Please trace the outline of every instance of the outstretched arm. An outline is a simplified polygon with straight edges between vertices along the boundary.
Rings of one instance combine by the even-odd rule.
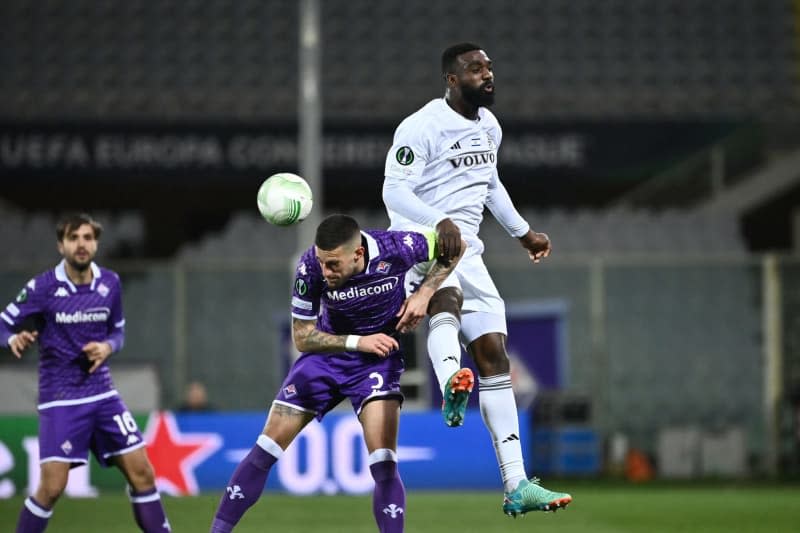
[[[450,260],[460,255],[461,241],[460,229],[445,213],[426,204],[409,188],[405,181],[386,176],[383,187],[383,199],[387,208],[409,220],[426,227],[435,227],[437,231],[437,245],[440,256],[445,260]]]
[[[518,238],[521,244],[528,252],[530,258],[535,264],[551,254],[551,243],[547,234],[533,231],[528,224],[517,211],[508,193],[496,174],[490,188],[486,204],[497,220],[511,236]]]
[[[402,333],[406,333],[416,328],[426,315],[430,299],[444,281],[453,271],[467,249],[467,243],[461,238],[459,255],[448,261],[443,259],[440,254],[422,281],[419,288],[406,300],[396,316],[401,317],[397,325],[397,330]]]
[[[374,354],[380,357],[386,357],[393,351],[399,349],[399,344],[397,340],[385,334],[381,333],[362,336],[354,335],[337,335],[324,332],[316,328],[317,320],[304,320],[293,318],[292,327],[293,338],[296,348],[302,352],[311,352],[332,353],[348,351],[357,351]]]
[[[504,186],[495,172],[495,174],[489,187],[486,205],[500,224],[512,237],[521,238],[530,230],[530,226],[522,217],[517,210]]]

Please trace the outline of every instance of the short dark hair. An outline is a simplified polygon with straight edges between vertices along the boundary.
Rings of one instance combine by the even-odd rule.
[[[465,42],[448,47],[442,54],[441,62],[442,74],[445,75],[454,71],[457,56],[458,56],[464,53],[476,50],[482,50],[483,48],[475,43]]]
[[[56,234],[58,242],[62,241],[67,234],[77,229],[82,225],[87,224],[91,226],[93,230],[95,239],[99,239],[103,229],[101,224],[95,220],[88,213],[69,213],[61,218],[56,227]]]
[[[317,228],[315,240],[315,245],[322,250],[330,251],[354,239],[356,235],[360,233],[360,228],[358,222],[352,217],[342,214],[334,214],[327,217],[321,222]]]

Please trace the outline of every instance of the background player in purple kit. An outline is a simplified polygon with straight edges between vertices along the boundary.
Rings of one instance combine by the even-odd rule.
[[[63,259],[56,267],[31,279],[12,302],[0,314],[0,344],[8,346],[16,357],[20,359],[24,350],[38,340],[39,347],[39,448],[41,471],[40,482],[35,494],[26,499],[17,524],[17,533],[44,532],[56,502],[66,487],[70,468],[87,464],[90,449],[102,466],[117,465],[127,480],[136,523],[144,532],[162,532],[170,529],[155,483],[154,471],[145,451],[145,443],[132,416],[115,389],[107,361],[111,354],[121,349],[124,341],[124,318],[122,309],[120,280],[117,274],[93,263],[102,227],[86,213],[66,216],[57,226],[57,245]],[[36,329],[23,329],[31,319],[35,321]]]
[[[229,532],[261,495],[270,469],[302,429],[315,417],[319,419],[345,399],[349,399],[362,425],[370,469],[374,481],[373,512],[380,532],[402,532],[404,527],[405,491],[398,472],[396,453],[400,406],[403,400],[399,381],[405,365],[394,334],[411,330],[425,317],[429,299],[454,268],[461,256],[448,263],[435,261],[417,291],[406,300],[404,285],[405,273],[415,265],[440,256],[435,245],[437,237],[432,230],[426,234],[410,231],[361,231],[356,221],[347,215],[331,215],[318,226],[314,246],[305,252],[298,263],[292,300],[293,340],[301,355],[291,368],[272,405],[265,427],[256,444],[235,470],[222,497],[211,528],[212,533]]]

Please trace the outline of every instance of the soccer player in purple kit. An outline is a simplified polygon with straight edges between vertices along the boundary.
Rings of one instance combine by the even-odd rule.
[[[65,489],[70,468],[87,464],[90,449],[102,466],[116,465],[129,483],[129,495],[136,523],[145,533],[171,531],[155,483],[154,471],[145,451],[145,443],[135,421],[114,387],[107,359],[123,347],[125,321],[122,310],[120,281],[117,274],[94,263],[102,226],[86,214],[73,214],[64,218],[56,227],[58,249],[63,259],[56,267],[31,279],[12,302],[0,314],[0,342],[20,358],[26,348],[38,341],[40,354],[39,369],[39,428],[40,482],[36,492],[25,500],[17,525],[16,533],[32,533],[44,531],[53,512],[54,505]],[[35,330],[23,329],[32,318],[38,326]]]
[[[440,255],[436,247],[437,236],[434,231],[361,231],[356,220],[346,215],[331,215],[322,221],[316,231],[315,245],[308,249],[298,262],[291,306],[293,339],[301,354],[290,370],[274,400],[262,433],[248,455],[240,462],[222,496],[211,527],[211,533],[230,532],[247,510],[259,499],[271,468],[303,428],[314,418],[320,419],[344,399],[349,399],[362,425],[370,470],[375,483],[373,495],[373,513],[380,533],[402,532],[404,527],[405,491],[398,472],[396,455],[400,408],[403,400],[399,381],[405,365],[395,333],[410,331],[425,317],[429,300],[444,279],[452,272],[461,256],[434,262],[417,291],[406,300],[404,285],[405,273],[416,264],[433,260]],[[467,245],[462,241],[462,254]]]

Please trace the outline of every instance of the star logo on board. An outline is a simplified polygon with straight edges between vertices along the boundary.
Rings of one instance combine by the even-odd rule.
[[[222,440],[218,433],[182,433],[179,428],[172,413],[167,412],[151,413],[145,434],[147,445],[147,453],[155,471],[157,488],[161,491],[174,496],[198,494],[199,490],[193,470],[221,447]]]

